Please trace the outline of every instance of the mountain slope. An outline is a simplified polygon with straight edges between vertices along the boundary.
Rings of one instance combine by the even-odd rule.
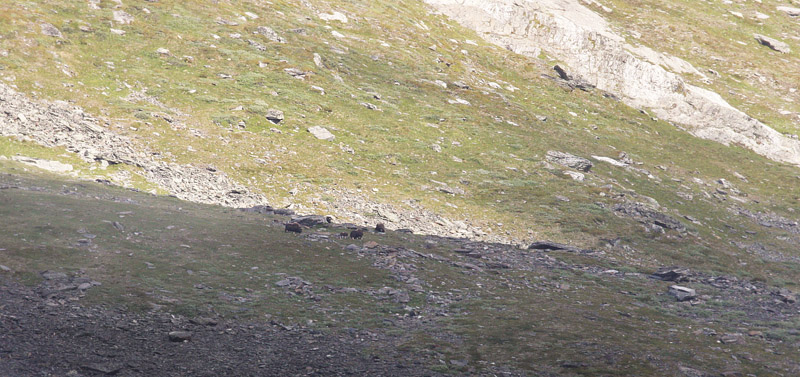
[[[711,275],[694,268],[676,271],[676,282],[656,280],[624,263],[612,262],[602,250],[564,251],[520,250],[512,246],[389,231],[385,234],[368,231],[360,241],[336,237],[348,227],[333,223],[306,229],[300,234],[283,232],[287,216],[254,213],[198,204],[91,183],[68,181],[53,175],[25,173],[23,163],[8,163],[0,177],[0,213],[6,220],[0,239],[3,274],[0,291],[3,298],[0,370],[29,376],[45,370],[57,376],[76,369],[87,375],[101,375],[99,371],[116,369],[120,375],[207,373],[214,370],[246,375],[265,373],[424,375],[443,373],[462,375],[578,375],[615,374],[662,375],[682,371],[792,374],[800,367],[792,356],[800,339],[795,330],[800,304],[788,293],[765,284],[728,275]],[[679,303],[667,293],[669,285],[691,285],[702,298]],[[188,344],[168,340],[172,331],[189,331]],[[13,280],[25,282],[31,287],[16,286]]]
[[[336,227],[323,243],[306,232],[299,239],[271,223],[267,247],[339,251],[323,261],[289,250],[281,259],[282,269],[313,283],[315,294],[334,280],[378,263],[364,246],[370,240],[427,254],[426,239],[402,233],[360,241],[355,251],[330,238],[351,223],[440,236],[431,252],[461,266],[411,253],[401,258],[423,258],[424,292],[411,293],[412,309],[446,302],[458,308],[434,321],[436,333],[427,337],[423,326],[407,347],[442,360],[458,371],[485,367],[489,354],[518,372],[561,373],[608,373],[630,363],[630,373],[655,374],[683,366],[707,370],[739,370],[754,373],[769,364],[788,376],[797,367],[787,355],[797,351],[795,294],[800,273],[797,167],[773,161],[743,147],[699,139],[677,126],[627,105],[610,92],[559,78],[552,65],[564,62],[541,55],[527,57],[481,40],[480,36],[419,1],[195,1],[55,1],[0,3],[0,169],[28,183],[7,186],[54,186],[37,199],[35,190],[4,190],[4,215],[14,220],[15,231],[2,234],[15,253],[0,254],[0,261],[31,285],[40,284],[39,270],[87,268],[95,254],[27,253],[42,244],[62,244],[67,230],[48,233],[48,219],[70,220],[35,203],[59,203],[58,178],[31,175],[39,167],[60,170],[71,178],[90,179],[196,202],[245,208],[258,204],[333,217]],[[771,15],[769,21],[735,20],[744,28],[724,43],[724,60],[697,57],[679,47],[690,38],[680,27],[683,13],[706,50],[728,32],[722,7],[673,2],[639,4],[664,10],[651,20],[663,34],[647,34],[642,23],[627,24],[635,5],[610,1],[611,14],[592,4],[618,34],[657,51],[664,42],[666,51],[693,64],[705,76],[710,68],[723,73],[709,84],[689,73],[686,83],[718,92],[733,105],[785,133],[794,133],[793,52],[773,60],[754,44],[733,48],[751,30],[771,34],[792,24],[766,4],[751,6]],[[140,227],[166,228],[159,220],[173,216],[214,234],[203,258],[243,258],[265,269],[260,247],[263,217],[137,194],[159,206],[200,208],[191,214],[172,212],[136,220]],[[132,248],[138,268],[152,264],[158,272],[170,271],[180,261],[150,253],[165,246],[179,257],[186,240],[158,235],[141,249],[116,236],[106,240],[102,250]],[[202,305],[190,280],[130,275],[142,291],[169,290],[187,304],[155,300],[173,313]],[[645,278],[662,267],[692,267],[684,284],[697,289],[698,299],[680,303],[666,293],[670,283]],[[362,318],[408,313],[403,306],[360,300],[347,322],[359,328],[375,328]],[[87,304],[116,302],[126,289],[98,267],[91,267],[108,289]],[[736,362],[715,344],[724,334],[762,332],[737,344]],[[744,83],[734,71],[750,64],[749,73],[772,69],[787,80],[763,85],[753,76]],[[97,197],[120,196],[95,187],[66,182],[78,192],[100,190],[82,202],[64,202],[59,208],[69,214]],[[239,287],[238,274],[220,261],[213,261],[218,286]],[[565,251],[527,251],[528,244],[549,240],[573,246]],[[393,286],[383,271],[380,284],[359,286],[366,293]],[[561,165],[558,151],[587,159],[579,164]],[[122,272],[128,262],[124,254],[103,257]],[[126,303],[134,309],[149,305],[144,293]],[[336,138],[324,141],[308,131],[323,127]],[[292,303],[310,311],[295,322],[320,321],[304,303]],[[649,362],[660,346],[670,349],[659,361]],[[256,318],[274,309],[259,300]],[[719,337],[693,333],[702,327],[713,328]],[[347,295],[335,299],[332,307],[347,308]],[[613,362],[603,366],[603,347]],[[701,26],[702,11],[714,20]],[[689,363],[687,351],[702,354]],[[766,95],[776,87],[782,98]],[[501,320],[486,326],[500,312]]]

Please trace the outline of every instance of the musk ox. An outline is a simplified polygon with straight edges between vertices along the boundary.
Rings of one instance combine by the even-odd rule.
[[[363,236],[364,232],[362,230],[358,229],[350,232],[350,237],[354,239],[359,239],[363,238]]]
[[[349,237],[349,234],[346,232],[342,232],[338,234],[338,237],[344,239]]]
[[[302,227],[299,223],[293,222],[285,224],[285,232],[289,232],[298,233],[298,234],[302,233]]]
[[[378,223],[375,228],[375,231],[379,233],[385,233],[385,227],[383,223]]]

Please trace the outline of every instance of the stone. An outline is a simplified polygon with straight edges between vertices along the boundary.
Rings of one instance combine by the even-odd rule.
[[[268,120],[274,124],[278,124],[282,122],[284,119],[284,115],[283,111],[274,109],[269,109],[266,114],[265,116]]]
[[[324,67],[323,66],[323,62],[322,58],[319,53],[314,53],[313,56],[313,61],[316,66],[320,68]]]
[[[629,164],[612,158],[601,156],[594,156],[593,154],[592,158],[599,161],[608,163],[614,166],[621,167],[625,167]]]
[[[46,280],[57,280],[66,279],[68,276],[64,273],[47,270],[40,273],[41,276]]]
[[[323,127],[319,126],[314,126],[309,128],[308,127],[308,132],[318,139],[322,140],[331,141],[335,139],[335,137],[330,131]]]
[[[348,23],[348,18],[343,13],[336,11],[335,11],[331,13],[321,13],[319,14],[319,18],[325,21],[338,21],[344,23]]]
[[[739,343],[744,340],[741,334],[733,333],[735,334],[726,334],[722,335],[719,339],[720,342],[724,344],[732,344]]]
[[[12,270],[12,269],[4,265],[0,265],[0,271],[9,272],[13,271]]]
[[[48,23],[42,23],[40,26],[42,34],[46,35],[47,36],[59,38],[63,38],[63,36],[61,32],[53,25]]]
[[[366,248],[369,249],[373,249],[379,246],[380,245],[376,242],[374,241],[370,241],[364,244],[365,249]]]
[[[468,361],[466,360],[450,360],[450,364],[455,366],[458,367],[465,367],[468,365]]]
[[[466,194],[466,191],[460,188],[445,185],[438,188],[439,191],[447,194],[454,195],[462,195]]]
[[[261,35],[265,37],[269,40],[273,42],[281,43],[285,43],[285,39],[279,36],[279,34],[269,27],[265,26],[260,26],[256,29],[255,33]]]
[[[113,16],[113,20],[117,22],[118,23],[125,25],[129,24],[134,21],[134,17],[127,13],[127,12],[120,10],[116,10],[112,12]]]
[[[202,317],[196,317],[198,318],[193,318],[189,320],[189,322],[197,325],[206,326],[214,326],[218,324],[218,321],[214,319],[210,318]]]
[[[687,278],[690,272],[688,268],[674,267],[661,267],[657,271],[650,276],[654,278],[665,281],[669,281],[678,282],[687,280]]]
[[[156,52],[161,55],[169,55],[170,53],[171,52],[167,49],[162,47],[157,49]]]
[[[587,172],[591,169],[593,165],[592,162],[587,159],[573,155],[568,153],[556,151],[548,151],[546,154],[546,158],[549,162],[572,168],[580,171]]]
[[[673,285],[669,287],[668,294],[672,296],[676,297],[677,301],[682,302],[694,299],[696,296],[696,291],[690,288],[677,285]]]
[[[663,229],[668,229],[677,231],[682,233],[687,231],[687,228],[678,220],[666,214],[660,212],[653,208],[654,204],[652,206],[644,203],[628,202],[618,204],[613,207],[614,211],[627,216],[635,218]]]
[[[91,283],[80,283],[77,288],[82,291],[83,291],[87,290],[93,286]]]
[[[300,79],[305,79],[305,78],[308,73],[302,70],[295,68],[285,68],[284,71],[285,72],[291,76]]]
[[[574,180],[579,182],[583,182],[585,180],[585,176],[583,173],[572,171],[565,171],[564,174],[568,176]]]
[[[126,33],[126,31],[118,29],[110,28],[109,30],[112,34],[119,35],[125,35]]]
[[[453,99],[448,99],[448,103],[451,104],[457,104],[469,106],[472,104],[468,101],[460,98],[457,98]]]
[[[800,8],[791,7],[785,6],[779,6],[778,5],[777,10],[781,11],[792,17],[796,17],[800,16]]]
[[[797,302],[797,296],[791,291],[785,288],[781,288],[781,289],[775,292],[772,292],[772,294],[782,301],[788,304],[793,304]]]
[[[440,145],[438,144],[432,144],[431,147],[431,149],[438,153],[441,153],[442,151],[442,149]]]
[[[316,215],[309,215],[305,216],[296,216],[291,218],[291,222],[297,223],[306,226],[311,227],[319,225],[327,224],[327,220],[324,216]]]
[[[114,221],[112,224],[113,227],[119,231],[123,232],[125,228],[124,227],[120,222]]]
[[[460,89],[466,90],[470,89],[470,86],[462,81],[454,81],[456,82],[452,82],[452,85]]]
[[[187,331],[173,331],[168,334],[169,338],[170,341],[175,342],[182,342],[187,341],[191,339],[193,334],[191,332]]]
[[[790,47],[785,43],[776,39],[772,38],[762,35],[758,34],[754,34],[754,38],[761,44],[774,50],[783,53],[790,53],[791,51]]]
[[[575,247],[571,246],[550,241],[536,241],[528,246],[528,250],[535,250],[548,252],[551,251],[563,251],[579,253],[584,253],[591,252],[591,250],[582,249]]]
[[[261,44],[256,41],[248,39],[247,41],[249,45],[253,46],[253,47],[262,52],[267,50],[266,46],[265,46]]]
[[[683,366],[679,366],[678,369],[682,374],[683,376],[688,377],[706,377],[709,375],[705,373],[696,369]]]
[[[406,303],[410,302],[410,297],[407,292],[389,287],[383,287],[376,292],[382,295],[386,295],[393,299],[395,302],[402,303]]]

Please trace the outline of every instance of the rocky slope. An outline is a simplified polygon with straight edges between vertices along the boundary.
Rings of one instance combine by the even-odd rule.
[[[543,51],[566,63],[572,75],[622,98],[627,103],[634,107],[650,109],[658,116],[686,127],[694,135],[728,145],[741,145],[773,160],[800,165],[800,142],[787,137],[730,105],[716,93],[687,83],[680,74],[703,75],[684,60],[656,52],[646,47],[634,48],[612,30],[603,18],[575,0],[529,1],[496,0],[491,1],[471,0],[425,0],[445,14],[477,32],[489,41],[521,54],[535,58]]]
[[[98,120],[81,109],[64,102],[34,101],[17,92],[6,84],[0,83],[0,135],[29,140],[48,147],[62,147],[89,162],[104,164],[125,164],[141,168],[148,180],[178,197],[186,200],[237,207],[251,206],[265,203],[265,198],[251,193],[242,185],[232,181],[222,173],[213,170],[159,161],[157,152],[136,145],[126,138],[99,124]],[[119,183],[125,185],[124,177]]]

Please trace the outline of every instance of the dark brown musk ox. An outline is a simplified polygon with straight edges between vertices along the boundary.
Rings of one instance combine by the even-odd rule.
[[[285,223],[285,232],[289,232],[298,233],[298,234],[302,233],[302,226],[298,223],[295,222]]]
[[[354,239],[362,239],[364,234],[363,230],[358,229],[350,232],[350,237]]]
[[[375,232],[381,233],[385,233],[386,232],[385,225],[382,223],[378,223],[375,228]]]

